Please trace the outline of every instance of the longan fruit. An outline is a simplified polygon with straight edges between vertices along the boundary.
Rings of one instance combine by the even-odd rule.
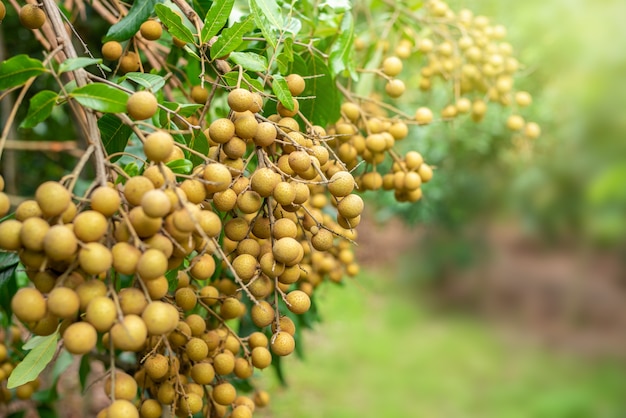
[[[80,306],[80,299],[75,291],[66,287],[56,287],[49,293],[47,301],[47,308],[50,313],[60,318],[71,318],[75,317],[79,310]]]
[[[123,47],[119,42],[115,41],[108,41],[103,44],[101,48],[101,52],[104,59],[111,61],[115,61],[119,59],[122,55],[123,51]]]
[[[62,225],[53,225],[47,232],[44,238],[43,244],[43,248],[47,256],[54,261],[59,261],[68,260],[74,256],[78,247],[78,241],[73,231],[67,227]]]
[[[65,349],[72,354],[79,355],[85,354],[92,350],[95,346],[97,341],[97,333],[94,327],[90,323],[84,322],[76,322],[68,326],[63,333],[63,341]]]
[[[293,336],[285,332],[278,332],[272,336],[270,342],[270,346],[272,353],[281,356],[285,356],[290,354],[294,351],[295,347],[295,341]]]
[[[192,337],[186,344],[185,351],[190,360],[195,361],[199,361],[204,360],[207,356],[209,351],[206,343],[201,339],[196,337]]]
[[[303,77],[298,74],[292,73],[285,77],[285,80],[292,96],[298,96],[303,93],[306,87],[306,83]]]
[[[100,212],[93,210],[87,210],[78,214],[73,221],[75,235],[80,241],[87,242],[99,241],[107,231],[108,225],[106,217]]]
[[[231,404],[236,399],[237,395],[236,388],[230,383],[226,382],[217,385],[213,388],[212,397],[217,404],[226,406]]]
[[[418,170],[418,173],[423,183],[426,183],[432,179],[433,175],[433,170],[430,165],[425,164],[421,164]]]
[[[202,182],[197,179],[186,179],[180,184],[179,189],[184,192],[189,202],[196,204],[203,202],[206,198],[206,191],[205,186]]]
[[[52,217],[60,215],[66,210],[70,203],[71,199],[71,193],[63,186],[60,183],[52,181],[47,181],[38,186],[35,194],[35,198],[45,218],[46,217]]]
[[[79,297],[80,301],[80,310],[85,311],[90,302],[97,297],[101,296],[105,296],[107,293],[107,286],[101,281],[97,279],[93,279],[86,281],[77,286],[75,290]]]
[[[393,79],[389,80],[385,86],[385,90],[388,95],[393,98],[397,98],[403,95],[406,89],[406,87],[403,81],[399,79]]]
[[[336,197],[343,197],[349,195],[354,189],[355,182],[354,181],[354,177],[349,172],[345,171],[339,171],[334,174],[330,177],[328,185],[328,189],[331,194]]]
[[[192,87],[190,94],[191,97],[194,102],[200,104],[205,104],[208,99],[209,95],[209,91],[207,88],[200,85],[196,85]]]
[[[165,379],[169,375],[170,369],[170,365],[168,359],[165,355],[161,354],[156,354],[147,358],[144,364],[144,368],[149,378],[155,382],[159,382]]]
[[[237,318],[244,314],[244,308],[240,301],[233,297],[226,297],[222,303],[220,309],[220,314],[224,320]]]
[[[99,332],[108,332],[117,319],[117,310],[114,302],[109,297],[103,296],[97,296],[90,301],[86,309],[84,320],[88,322]]]
[[[46,16],[44,11],[39,6],[30,4],[26,4],[20,9],[19,16],[20,23],[25,27],[32,30],[38,29],[42,27],[46,20]]]
[[[148,305],[148,301],[145,296],[143,292],[139,289],[134,287],[128,287],[120,290],[118,294],[119,304],[123,314],[126,315],[130,314],[141,315],[142,313]]]
[[[210,210],[202,210],[196,214],[196,220],[197,224],[204,233],[209,237],[218,237],[221,232],[222,228],[222,222],[217,214]]]
[[[144,90],[133,93],[129,98],[126,105],[126,109],[129,116],[135,120],[144,120],[152,118],[156,113],[158,109],[158,103],[156,98],[153,93]]]
[[[140,68],[140,59],[138,55],[134,52],[128,52],[122,56],[119,61],[119,69],[121,73],[125,74],[125,73],[138,71]]]
[[[42,251],[44,239],[46,234],[50,228],[49,224],[43,218],[33,217],[23,221],[19,234],[19,238],[22,246],[31,251]]]
[[[143,176],[136,176],[129,178],[124,186],[123,194],[127,201],[133,206],[139,206],[144,194],[150,190],[153,190],[155,187],[153,183],[147,178]]]
[[[177,327],[179,320],[179,315],[177,309],[169,303],[158,301],[153,301],[148,304],[141,315],[146,325],[149,334],[154,335],[166,335],[173,331]]]
[[[190,261],[191,267],[189,272],[194,279],[199,280],[205,280],[211,278],[215,271],[216,267],[215,261],[213,257],[209,254],[204,254],[195,257]]]
[[[141,24],[140,28],[140,32],[143,37],[148,40],[157,40],[161,37],[162,33],[162,27],[160,23],[154,20],[147,20]]]
[[[202,385],[206,385],[210,384],[213,380],[215,376],[215,372],[214,368],[211,363],[207,362],[201,362],[193,365],[190,373],[191,377],[195,383]]]
[[[535,139],[539,137],[541,134],[541,129],[539,125],[537,123],[533,122],[528,122],[524,127],[523,132],[526,137],[531,139]]]
[[[146,282],[144,283],[146,287],[149,294],[150,298],[154,300],[164,298],[167,294],[169,285],[166,276],[160,276],[160,277]]]
[[[174,147],[174,139],[169,133],[162,131],[155,131],[147,136],[143,144],[143,149],[145,154],[148,159],[156,163],[165,161],[172,152]]]
[[[385,59],[382,64],[382,68],[383,73],[390,77],[394,77],[400,74],[403,68],[402,60],[395,56],[390,56]]]
[[[187,287],[183,287],[176,290],[175,295],[175,300],[177,305],[184,311],[189,311],[196,307],[197,301],[197,296],[193,288]]]
[[[422,125],[431,123],[433,119],[433,115],[432,110],[426,107],[421,107],[417,109],[415,114],[415,118],[418,124]]]
[[[295,324],[292,319],[287,316],[281,316],[279,320],[279,322],[280,330],[294,336],[296,331],[296,327]],[[274,334],[277,330],[276,323],[273,323],[271,329]]]
[[[203,407],[203,400],[202,396],[197,393],[188,392],[183,396],[179,396],[177,404],[177,416],[184,417],[191,416],[201,411]]]
[[[217,144],[223,144],[229,141],[235,134],[235,126],[233,122],[229,119],[225,118],[220,118],[215,120],[209,125],[207,137],[213,142]]]
[[[113,268],[119,273],[127,275],[131,275],[135,273],[137,268],[138,262],[141,255],[141,251],[132,245],[126,242],[118,242],[111,249],[113,259],[112,260]]]
[[[141,207],[146,216],[153,218],[161,218],[166,216],[171,211],[172,205],[168,196],[162,189],[153,189],[144,194],[141,200]]]
[[[274,143],[277,137],[277,131],[275,125],[272,123],[264,121],[259,123],[256,130],[254,137],[252,139],[256,146],[264,147],[268,147]]]
[[[300,290],[293,290],[286,295],[286,299],[288,308],[291,312],[298,314],[302,314],[306,312],[310,309],[311,305],[311,301],[309,296],[304,292]]]
[[[268,392],[263,390],[260,390],[255,392],[254,397],[254,402],[257,407],[264,407],[268,405],[270,401],[270,396]]]
[[[5,18],[6,14],[6,8],[4,4],[5,3],[0,2],[0,22]],[[2,187],[0,187],[0,190],[2,190],[4,186],[3,180],[2,182],[0,182]]]
[[[199,292],[199,295],[202,302],[210,306],[214,305],[218,302],[219,292],[217,288],[213,286],[208,285],[201,288]]]
[[[191,314],[185,318],[185,321],[189,326],[191,330],[192,336],[201,336],[205,332],[206,328],[206,322],[204,318],[200,315],[196,314]]]
[[[235,130],[235,135],[240,138],[246,141],[252,139],[256,134],[258,127],[259,123],[254,116],[244,116],[239,118],[234,122]]]
[[[506,124],[507,128],[511,130],[512,131],[520,131],[524,126],[525,122],[522,116],[518,115],[512,115],[507,118]]]
[[[275,260],[288,266],[294,265],[300,262],[304,254],[303,253],[302,245],[296,240],[290,237],[285,237],[275,241],[272,250]]]
[[[121,199],[118,191],[110,187],[102,186],[95,189],[91,194],[91,208],[107,217],[111,216],[117,212],[121,203]]]
[[[251,360],[254,367],[260,369],[264,369],[270,366],[272,361],[272,356],[269,350],[264,346],[257,346],[252,348],[251,355]]]
[[[40,291],[33,288],[20,288],[16,293],[11,300],[11,308],[16,317],[22,322],[25,323],[36,322],[44,318],[47,312],[47,306],[46,301]]]
[[[160,277],[160,276],[164,275],[168,267],[168,260],[164,253],[156,249],[150,248],[145,251],[139,258],[136,270],[142,280],[149,281]]]
[[[208,183],[205,184],[206,191],[209,193],[221,192],[229,188],[232,181],[232,176],[230,170],[224,164],[214,163],[206,166],[203,172],[203,177]]]
[[[363,211],[364,207],[363,201],[361,197],[355,194],[351,194],[344,197],[337,205],[337,209],[340,215],[346,218],[353,218],[360,215]]]
[[[142,403],[139,410],[140,416],[142,418],[160,418],[163,413],[163,409],[159,401],[154,399],[145,399]]]
[[[234,368],[234,375],[241,379],[246,379],[252,376],[254,372],[253,366],[251,364],[248,360],[242,357],[238,357],[235,361]]]
[[[7,194],[0,191],[0,217],[4,217],[10,210],[11,206],[10,200]]]
[[[139,418],[139,412],[137,408],[131,401],[124,399],[120,399],[116,397],[116,399],[107,409],[107,418]]]
[[[37,202],[34,200],[25,200],[20,203],[16,208],[15,213],[15,219],[22,222],[27,219],[33,217],[43,217],[43,213]]]
[[[114,324],[110,331],[110,337],[114,347],[123,351],[129,351],[136,352],[140,351],[144,348],[148,334],[147,328],[143,320],[137,315],[131,314],[125,316],[121,322]]]
[[[253,322],[257,327],[262,328],[267,326],[271,324],[275,317],[275,312],[272,306],[267,301],[263,300],[258,303],[253,305],[251,309],[251,317]]]
[[[227,99],[228,104],[231,109],[236,112],[244,112],[250,109],[253,105],[253,96],[251,92],[245,89],[241,88],[235,88],[229,92]]]
[[[289,117],[291,118],[297,115],[299,111],[299,101],[295,98],[292,99],[293,108],[292,110],[288,109],[282,102],[278,102],[277,107],[277,111],[281,116],[285,117]]]
[[[223,352],[216,355],[213,359],[213,366],[215,373],[223,376],[229,374],[233,372],[235,367],[235,356],[229,351],[227,350]]]

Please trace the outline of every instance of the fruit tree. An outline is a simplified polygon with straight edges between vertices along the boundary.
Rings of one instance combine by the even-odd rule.
[[[252,386],[254,371],[280,365],[280,358],[298,350],[300,331],[315,319],[315,291],[324,281],[338,282],[359,272],[352,250],[364,206],[361,191],[385,189],[400,202],[416,202],[429,193],[426,184],[435,174],[415,143],[431,124],[467,118],[478,123],[494,105],[512,109],[505,123],[515,140],[531,141],[539,135],[539,125],[524,120],[521,110],[532,102],[529,93],[515,90],[514,78],[521,67],[505,39],[505,28],[467,10],[453,11],[444,1],[393,1],[169,0],[0,1],[1,25],[21,26],[35,50],[18,54],[10,41],[0,68],[0,99],[7,102],[0,139],[0,157],[10,136],[52,130],[52,120],[64,114],[64,127],[83,148],[69,173],[40,183],[33,196],[13,204],[0,176],[0,319],[0,414],[16,399],[28,399],[37,391],[39,406],[54,400],[55,372],[42,393],[39,375],[49,363],[63,356],[82,356],[79,374],[83,385],[92,361],[105,363],[104,386],[110,403],[98,417],[154,417],[167,416],[248,417],[268,403],[269,394]],[[428,99],[436,94],[446,100],[445,106],[435,108]]]

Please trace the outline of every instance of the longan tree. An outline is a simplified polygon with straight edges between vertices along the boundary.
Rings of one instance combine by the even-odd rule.
[[[10,132],[18,125],[21,133],[36,127],[44,130],[53,113],[67,113],[73,131],[85,148],[72,170],[58,180],[41,182],[33,196],[12,208],[0,176],[0,285],[2,332],[0,340],[0,397],[5,404],[15,398],[28,399],[39,388],[41,371],[59,355],[82,356],[79,377],[83,386],[92,361],[105,363],[105,391],[111,402],[98,416],[111,418],[176,416],[249,417],[268,402],[269,394],[252,386],[254,371],[280,365],[280,358],[297,350],[300,332],[315,319],[315,291],[324,281],[338,282],[359,272],[352,249],[364,206],[361,191],[382,189],[392,191],[398,202],[416,202],[423,198],[422,186],[435,175],[414,144],[426,125],[468,117],[479,123],[492,106],[512,107],[506,124],[518,140],[533,140],[540,134],[538,125],[524,120],[519,110],[532,102],[529,93],[514,90],[514,78],[520,66],[505,38],[505,29],[465,9],[455,13],[443,1],[414,2],[372,1],[286,2],[274,0],[224,1],[145,0],[124,3],[117,0],[17,2],[0,3],[0,19],[19,21],[40,44],[40,54],[11,54],[0,66],[0,98],[12,103],[0,136],[0,156]],[[79,29],[97,25],[101,21],[107,28],[95,50]],[[448,103],[440,109],[430,106],[425,91],[439,91]],[[407,153],[398,151],[399,141],[410,142]]]

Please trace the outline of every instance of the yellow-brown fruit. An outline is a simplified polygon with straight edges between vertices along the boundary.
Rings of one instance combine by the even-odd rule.
[[[35,198],[45,217],[51,217],[61,215],[66,210],[70,203],[71,199],[71,195],[67,189],[58,182],[49,181],[41,184],[37,189],[35,194]]]
[[[253,366],[251,364],[248,360],[242,357],[238,357],[235,361],[234,373],[238,378],[242,379],[246,379],[252,376],[254,372]]]
[[[234,111],[239,112],[244,112],[250,109],[253,105],[253,96],[251,92],[245,89],[241,88],[235,88],[229,92],[227,99],[229,107]]]
[[[63,333],[63,341],[65,349],[72,354],[79,355],[85,354],[92,350],[95,346],[97,341],[97,333],[94,327],[90,324],[86,322],[77,322],[70,325]]]
[[[196,85],[192,87],[191,92],[190,94],[192,99],[195,103],[202,104],[206,103],[208,99],[209,95],[209,91],[207,88],[200,85]]]
[[[427,124],[433,121],[433,114],[431,110],[429,108],[425,107],[421,107],[416,110],[415,118],[418,124]]]
[[[107,396],[111,396],[113,387],[114,387],[114,394],[115,398],[131,401],[136,398],[138,386],[136,380],[130,375],[117,369],[114,376],[109,375],[105,380],[104,385],[104,391]],[[112,378],[112,377],[114,377],[114,382]]]
[[[6,14],[6,8],[4,4],[5,3],[0,2],[0,22],[5,18]],[[4,186],[4,184],[3,180],[1,181],[0,182],[0,186],[1,184],[0,190],[2,190]]]
[[[272,361],[272,356],[269,350],[264,346],[257,346],[252,349],[251,354],[251,359],[253,366],[259,369],[264,369],[270,366]]]
[[[70,259],[75,254],[78,247],[78,243],[75,235],[73,231],[67,227],[62,225],[53,225],[47,232],[44,238],[43,246],[46,254],[50,259],[57,261],[61,261]]]
[[[248,339],[248,343],[250,348],[253,349],[257,347],[267,347],[269,342],[269,341],[267,337],[264,333],[257,331],[249,335]]]
[[[150,190],[143,195],[141,202],[141,207],[146,216],[153,218],[161,218],[166,216],[171,210],[171,202],[167,194],[162,189],[153,189],[155,190]]]
[[[256,170],[251,177],[250,184],[252,190],[256,192],[262,197],[266,197],[271,196],[273,192],[275,187],[281,180],[280,175],[271,169],[267,167],[263,167]]]
[[[235,126],[233,122],[229,119],[225,118],[220,118],[215,120],[209,125],[208,132],[208,136],[210,140],[217,144],[224,144],[230,140],[235,134]]]
[[[254,402],[257,407],[264,407],[268,405],[270,401],[270,396],[268,392],[261,390],[255,392],[254,397]]]
[[[179,185],[180,189],[184,192],[189,202],[196,204],[200,203],[204,201],[206,197],[206,191],[204,185],[200,180],[194,179],[186,179]]]
[[[253,138],[253,142],[258,146],[265,147],[272,145],[275,141],[277,136],[277,132],[276,128],[273,123],[267,122],[262,122],[258,124],[256,132]]]
[[[191,369],[191,377],[195,383],[202,385],[206,385],[211,383],[215,376],[215,372],[213,366],[208,362],[201,362],[193,365]]]
[[[239,118],[234,122],[235,128],[235,135],[240,138],[247,141],[253,138],[256,134],[258,127],[259,123],[254,116],[244,116]],[[233,140],[231,139],[229,142]]]
[[[292,98],[292,105],[293,109],[288,109],[282,102],[278,102],[277,107],[277,111],[281,116],[286,117],[293,117],[297,115],[299,111],[299,102],[296,98]]]
[[[318,232],[311,237],[311,243],[314,248],[319,251],[327,251],[333,247],[334,235],[328,230],[323,228],[319,228]]]
[[[20,288],[11,300],[11,309],[17,318],[24,323],[37,322],[45,317],[47,310],[46,302],[43,296],[37,289],[31,288]]]
[[[141,251],[132,245],[126,242],[118,242],[112,247],[113,266],[116,271],[121,274],[130,275],[134,274],[136,271],[139,259],[141,256]]]
[[[541,134],[541,129],[539,125],[537,123],[533,122],[528,122],[524,127],[524,128],[523,132],[526,137],[530,139],[534,139],[538,138]]]
[[[148,305],[148,302],[144,294],[140,289],[134,287],[130,287],[121,289],[118,294],[119,304],[123,314],[126,315],[130,314],[141,315],[144,310]]]
[[[280,356],[285,356],[290,354],[294,351],[295,347],[295,342],[294,337],[289,334],[285,332],[278,332],[272,336],[270,343],[270,347],[273,354]]]
[[[276,240],[272,248],[273,253],[275,260],[288,266],[294,265],[300,262],[304,254],[303,253],[302,245],[296,240],[290,237],[285,237],[278,240]]]
[[[87,306],[84,320],[88,322],[99,332],[108,332],[117,319],[117,310],[114,302],[109,297],[103,296],[97,296],[91,300]]]
[[[140,257],[137,264],[137,272],[142,280],[152,280],[164,275],[167,270],[168,265],[168,261],[164,253],[156,249],[151,248],[145,251]]]
[[[42,217],[43,213],[37,202],[34,200],[25,200],[18,205],[15,211],[15,219],[22,222],[27,219],[31,217]]]
[[[222,303],[220,310],[221,317],[226,320],[236,318],[244,314],[244,308],[239,300],[233,297],[227,297]]]
[[[119,69],[121,73],[125,73],[137,71],[140,69],[140,60],[138,55],[134,52],[128,52],[120,58],[119,65]]]
[[[298,74],[292,73],[285,77],[285,80],[292,96],[298,96],[303,93],[306,87],[306,83],[303,77]]]
[[[76,292],[72,289],[65,287],[56,287],[48,294],[47,307],[49,312],[60,318],[71,318],[75,317],[79,310],[80,306],[80,300]]]
[[[8,251],[18,251],[22,246],[20,237],[20,233],[22,228],[22,222],[14,219],[8,219],[1,223],[0,224],[0,249]]]
[[[119,59],[122,55],[123,51],[123,47],[119,42],[115,41],[108,41],[103,44],[101,50],[102,55],[104,59],[111,61],[115,61]]]
[[[168,376],[170,369],[170,365],[167,357],[161,354],[157,354],[147,358],[145,362],[144,367],[148,376],[155,382],[159,382],[163,380]]]
[[[185,351],[190,360],[195,361],[200,361],[204,360],[207,356],[209,351],[206,343],[201,339],[196,337],[192,337],[186,344]]]
[[[220,405],[229,405],[237,398],[237,393],[235,388],[231,383],[226,382],[215,386],[212,393],[213,400]]]
[[[298,314],[302,314],[308,311],[311,305],[311,301],[308,295],[304,292],[300,290],[293,290],[286,295],[286,299],[288,308],[291,312]]]
[[[118,191],[112,188],[105,186],[101,186],[94,190],[91,195],[91,208],[107,217],[109,217],[116,213],[121,203],[121,199]]]
[[[104,235],[106,233],[108,225],[106,217],[100,212],[93,210],[86,210],[77,215],[73,221],[75,234],[78,239],[84,242],[91,242],[100,240]]]
[[[197,280],[205,280],[210,278],[214,273],[216,268],[215,261],[211,255],[207,254],[204,254],[199,256],[194,257],[191,261],[191,265],[190,274]]]
[[[260,301],[259,303],[252,306],[251,313],[251,317],[254,324],[258,327],[262,328],[270,325],[275,318],[275,312],[272,306],[266,301]]]
[[[398,57],[394,56],[390,56],[383,61],[381,70],[382,69],[383,73],[390,77],[394,77],[400,74],[403,68],[403,63]]]
[[[201,301],[210,306],[211,306],[217,303],[219,297],[219,293],[218,289],[213,286],[205,286],[199,290],[199,294]]]
[[[148,91],[139,91],[132,94],[127,101],[126,108],[128,115],[135,120],[143,120],[151,118],[155,115],[158,109],[158,103],[154,94]]]
[[[159,387],[157,394],[157,398],[160,403],[164,405],[171,405],[174,401],[176,397],[176,391],[173,386],[173,384],[169,382],[163,382]]]
[[[223,376],[229,374],[233,372],[235,367],[235,356],[229,351],[227,350],[223,352],[216,355],[213,359],[213,366],[215,373]]]
[[[507,128],[513,131],[520,131],[524,126],[525,122],[523,118],[519,115],[512,115],[507,118],[506,124]]]
[[[364,206],[363,200],[357,194],[351,194],[346,196],[338,203],[337,207],[339,214],[346,218],[353,218],[359,216],[363,212]]]
[[[133,403],[128,400],[122,399],[117,399],[108,407],[107,418],[139,418],[139,411]]]
[[[433,170],[430,166],[426,164],[422,164],[419,168],[418,170],[418,174],[420,175],[422,182],[426,183],[432,179],[433,175]]]
[[[220,192],[229,188],[232,180],[232,176],[229,169],[225,165],[217,163],[206,165],[203,173],[203,177],[208,183],[204,185],[208,193]]]
[[[197,301],[197,296],[195,292],[192,288],[188,287],[183,287],[176,290],[175,297],[176,303],[182,310],[187,311],[191,310],[196,307]]]
[[[142,314],[141,314],[150,335],[166,335],[173,331],[177,327],[179,320],[179,315],[177,309],[169,303],[158,301],[153,301],[147,305]]]
[[[141,405],[139,411],[141,418],[160,418],[163,413],[163,409],[161,405],[158,400],[152,399],[145,399]]]
[[[239,405],[234,408],[230,415],[230,418],[252,418],[252,410],[246,405]]]
[[[107,286],[101,281],[97,279],[91,279],[80,284],[75,290],[79,297],[80,301],[80,310],[85,311],[90,302],[97,297],[101,296],[105,296],[107,292]]]
[[[163,298],[168,292],[168,282],[166,276],[162,276],[158,278],[148,281],[144,283],[148,291],[150,298],[154,300]]]
[[[110,331],[110,337],[113,343],[114,347],[123,351],[130,351],[137,352],[143,349],[145,345],[148,333],[147,328],[141,317],[133,314],[124,316],[123,321],[115,324]]]
[[[295,323],[287,316],[281,316],[279,320],[279,322],[280,330],[289,334],[293,336],[295,335],[296,329]],[[277,323],[273,323],[271,328],[273,333],[275,333],[277,329],[276,324]]]
[[[143,144],[144,153],[148,159],[156,163],[165,161],[172,152],[174,147],[174,139],[169,133],[162,131],[156,131],[147,136]]]
[[[36,217],[25,219],[22,223],[19,236],[21,245],[27,249],[33,251],[43,251],[43,246],[44,238],[50,227],[48,223],[44,219]]]
[[[131,178],[126,182],[123,192],[126,199],[132,206],[139,206],[144,194],[150,190],[152,190],[155,188],[152,182],[147,178],[143,176],[136,176]]]
[[[334,174],[330,177],[328,185],[328,189],[331,194],[336,197],[343,197],[349,195],[353,191],[354,187],[354,177],[349,172],[345,171],[339,171]]]
[[[183,396],[179,396],[177,404],[177,416],[182,417],[186,417],[191,416],[201,411],[203,406],[203,401],[202,396],[197,393],[189,392]]]
[[[388,95],[393,98],[397,98],[403,95],[406,89],[406,87],[403,81],[399,79],[393,79],[389,80],[385,86],[385,90]]]
[[[148,40],[156,40],[160,38],[162,34],[162,27],[160,23],[154,20],[147,20],[141,24],[140,28],[140,32],[143,37]]]
[[[39,6],[30,4],[26,4],[20,9],[19,16],[20,23],[25,27],[32,30],[38,29],[42,27],[46,20],[46,16],[43,10]]]
[[[11,207],[11,205],[10,200],[7,194],[0,191],[0,217],[4,217],[9,211]]]

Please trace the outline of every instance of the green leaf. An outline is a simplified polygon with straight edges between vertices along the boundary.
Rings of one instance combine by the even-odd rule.
[[[131,72],[124,75],[120,80],[128,79],[133,81],[138,84],[153,92],[160,90],[165,84],[165,79],[161,76],[154,74],[149,74],[137,72]]]
[[[121,113],[126,111],[126,104],[130,95],[121,90],[103,83],[92,83],[76,89],[69,95],[83,106],[105,113]]]
[[[213,2],[210,0],[193,0],[192,4],[194,9],[198,14],[200,16],[206,16],[211,7]]]
[[[193,168],[193,164],[190,160],[184,159],[180,159],[174,160],[165,164],[176,174],[187,174],[191,172]]]
[[[27,115],[25,119],[20,126],[23,128],[32,128],[49,117],[55,105],[58,96],[55,92],[48,90],[41,91],[31,98]]]
[[[205,105],[199,104],[188,104],[172,102],[163,102],[163,106],[170,110],[174,111],[179,115],[184,117],[188,117],[194,114],[199,109]]]
[[[109,29],[102,42],[113,41],[124,41],[133,37],[139,29],[142,23],[148,19],[152,13],[156,5],[163,2],[165,0],[143,0],[139,1],[135,1],[131,7],[127,15],[118,22],[109,28]]]
[[[281,30],[283,20],[278,6],[275,0],[249,0],[249,6],[256,24],[261,30],[263,36],[270,45],[276,50],[277,44],[277,38],[275,34],[276,30]]]
[[[254,26],[253,20],[251,16],[249,16],[242,21],[237,22],[229,28],[223,30],[215,43],[210,47],[210,55],[212,59],[220,59],[236,49],[243,41],[243,36],[252,30]]]
[[[101,139],[106,151],[108,155],[124,151],[132,131],[130,127],[125,124],[117,117],[108,113],[98,120],[98,127],[101,133]],[[113,162],[117,161],[122,155],[111,157],[110,161]]]
[[[200,132],[194,132],[193,136],[188,142],[188,146],[192,149],[204,155],[207,155],[209,150],[209,144],[206,136],[203,132],[199,131]],[[204,162],[202,158],[192,153],[190,157],[194,166],[198,165]]]
[[[25,349],[30,349],[30,351],[22,361],[15,368],[9,377],[7,387],[10,389],[31,381],[38,377],[43,370],[52,359],[56,351],[59,334],[58,330],[49,336],[36,336],[31,338],[23,347]]]
[[[65,72],[74,71],[74,70],[96,64],[102,64],[102,59],[91,58],[83,57],[78,57],[76,58],[71,58],[67,59],[59,65],[58,73],[60,74]]]
[[[217,35],[222,28],[226,25],[234,4],[234,0],[226,0],[222,1],[214,1],[204,20],[204,26],[201,32],[201,43],[207,43],[213,36]]]
[[[31,58],[27,55],[21,54],[4,61],[0,65],[0,90],[8,89],[22,85],[28,81],[32,77],[37,76],[47,71],[42,62],[36,59]]]
[[[167,28],[169,33],[173,36],[188,43],[194,43],[194,37],[190,29],[185,26],[180,16],[167,6],[162,4],[155,5],[155,11],[158,17]]]
[[[87,381],[91,368],[91,358],[87,355],[83,355],[80,362],[79,367],[79,381],[81,386],[81,390],[83,393],[86,387]]]
[[[338,75],[346,69],[353,78],[355,74],[354,65],[352,60],[352,56],[354,40],[354,23],[352,15],[350,12],[344,14],[340,27],[338,36],[332,45],[329,60],[331,69],[333,75]]]
[[[12,313],[11,306],[11,300],[13,296],[17,291],[16,270],[19,264],[19,257],[16,253],[10,252],[0,252],[0,309],[3,309],[6,314],[6,317],[10,318]]]
[[[239,65],[246,70],[253,71],[266,71],[268,66],[267,60],[264,56],[251,52],[232,52],[229,57],[230,60]]]
[[[272,90],[284,107],[290,110],[294,110],[294,103],[293,98],[287,84],[286,80],[280,75],[274,75],[272,83]]]
[[[307,68],[307,76],[311,76],[306,81],[306,88],[302,95],[303,97],[314,96],[313,100],[300,99],[300,112],[310,121],[314,124],[325,126],[336,121],[340,115],[340,102],[333,78],[325,62],[319,57],[309,55],[306,60]],[[294,68],[296,63],[300,59],[294,59]]]
[[[223,75],[223,79],[227,85],[232,86],[236,86],[239,80],[239,74],[236,70]],[[252,79],[247,73],[243,73],[243,77],[246,83],[251,86],[257,91],[263,91],[263,86],[261,82],[256,79]]]

